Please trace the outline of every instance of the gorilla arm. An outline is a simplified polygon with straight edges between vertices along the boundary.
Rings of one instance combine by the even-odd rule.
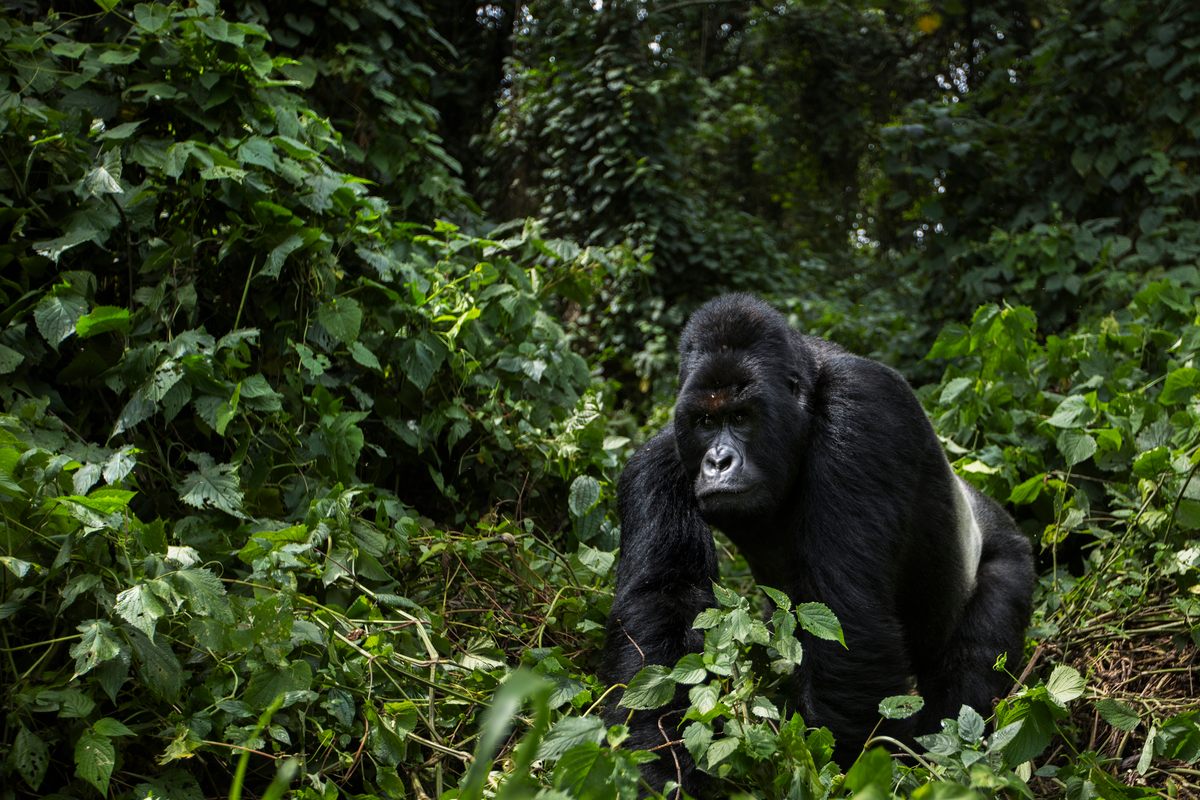
[[[609,620],[605,660],[608,681],[626,683],[643,667],[654,663],[672,667],[685,653],[703,650],[703,633],[691,627],[697,613],[716,604],[711,585],[718,575],[712,534],[700,516],[692,488],[677,455],[672,428],[668,426],[637,452],[621,475],[618,493],[622,530],[616,594]],[[672,703],[662,708],[632,713],[629,747],[649,749],[679,738],[678,726],[688,702],[681,690]],[[674,747],[674,755],[661,752],[659,760],[643,767],[643,775],[654,787],[692,772],[691,761],[683,747]],[[609,724],[624,722],[627,712],[613,702],[607,715]]]

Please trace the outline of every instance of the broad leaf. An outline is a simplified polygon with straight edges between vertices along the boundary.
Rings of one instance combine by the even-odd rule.
[[[674,694],[676,685],[671,676],[671,670],[663,665],[648,665],[639,671],[629,683],[620,702],[621,706],[632,709],[651,709],[660,707],[670,701]]]

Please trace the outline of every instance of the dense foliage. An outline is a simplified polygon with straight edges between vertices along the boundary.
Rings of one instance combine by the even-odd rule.
[[[778,690],[803,655],[795,631],[841,636],[827,609],[753,587],[743,562],[724,545],[720,607],[700,615],[706,649],[671,667],[647,667],[624,691],[625,707],[657,708],[683,687],[691,702],[683,743],[731,797],[1179,797],[1200,792],[1200,656],[1200,149],[1200,13],[1187,0],[1051,0],[986,4],[904,2],[539,2],[497,5],[386,0],[135,3],[11,3],[0,16],[0,668],[4,687],[0,780],[4,797],[340,796],[635,798],[640,760],[598,716],[608,689],[595,676],[616,556],[615,478],[633,446],[665,416],[675,334],[688,309],[722,288],[763,291],[806,328],[893,363],[913,379],[958,470],[1009,508],[1040,548],[1043,569],[1025,668],[1005,664],[1017,684],[989,721],[967,709],[902,762],[874,747],[853,764],[833,764],[829,732],[807,727]],[[919,699],[900,696],[881,705],[881,716],[913,714]]]

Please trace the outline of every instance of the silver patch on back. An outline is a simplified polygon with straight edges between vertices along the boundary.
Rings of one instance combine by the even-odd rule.
[[[964,578],[969,591],[974,589],[981,557],[983,536],[974,512],[970,491],[965,481],[955,474],[955,513],[957,532],[964,559]]]

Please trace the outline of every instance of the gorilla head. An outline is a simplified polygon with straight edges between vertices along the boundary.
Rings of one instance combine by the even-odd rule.
[[[746,295],[728,295],[707,305],[691,317],[681,339],[680,387],[675,408],[676,445],[705,521],[724,529],[729,525],[768,522],[790,494],[799,472],[799,459],[811,422],[806,400],[812,388],[804,378],[810,372],[802,349],[793,346],[793,333],[780,314],[764,302]]]

